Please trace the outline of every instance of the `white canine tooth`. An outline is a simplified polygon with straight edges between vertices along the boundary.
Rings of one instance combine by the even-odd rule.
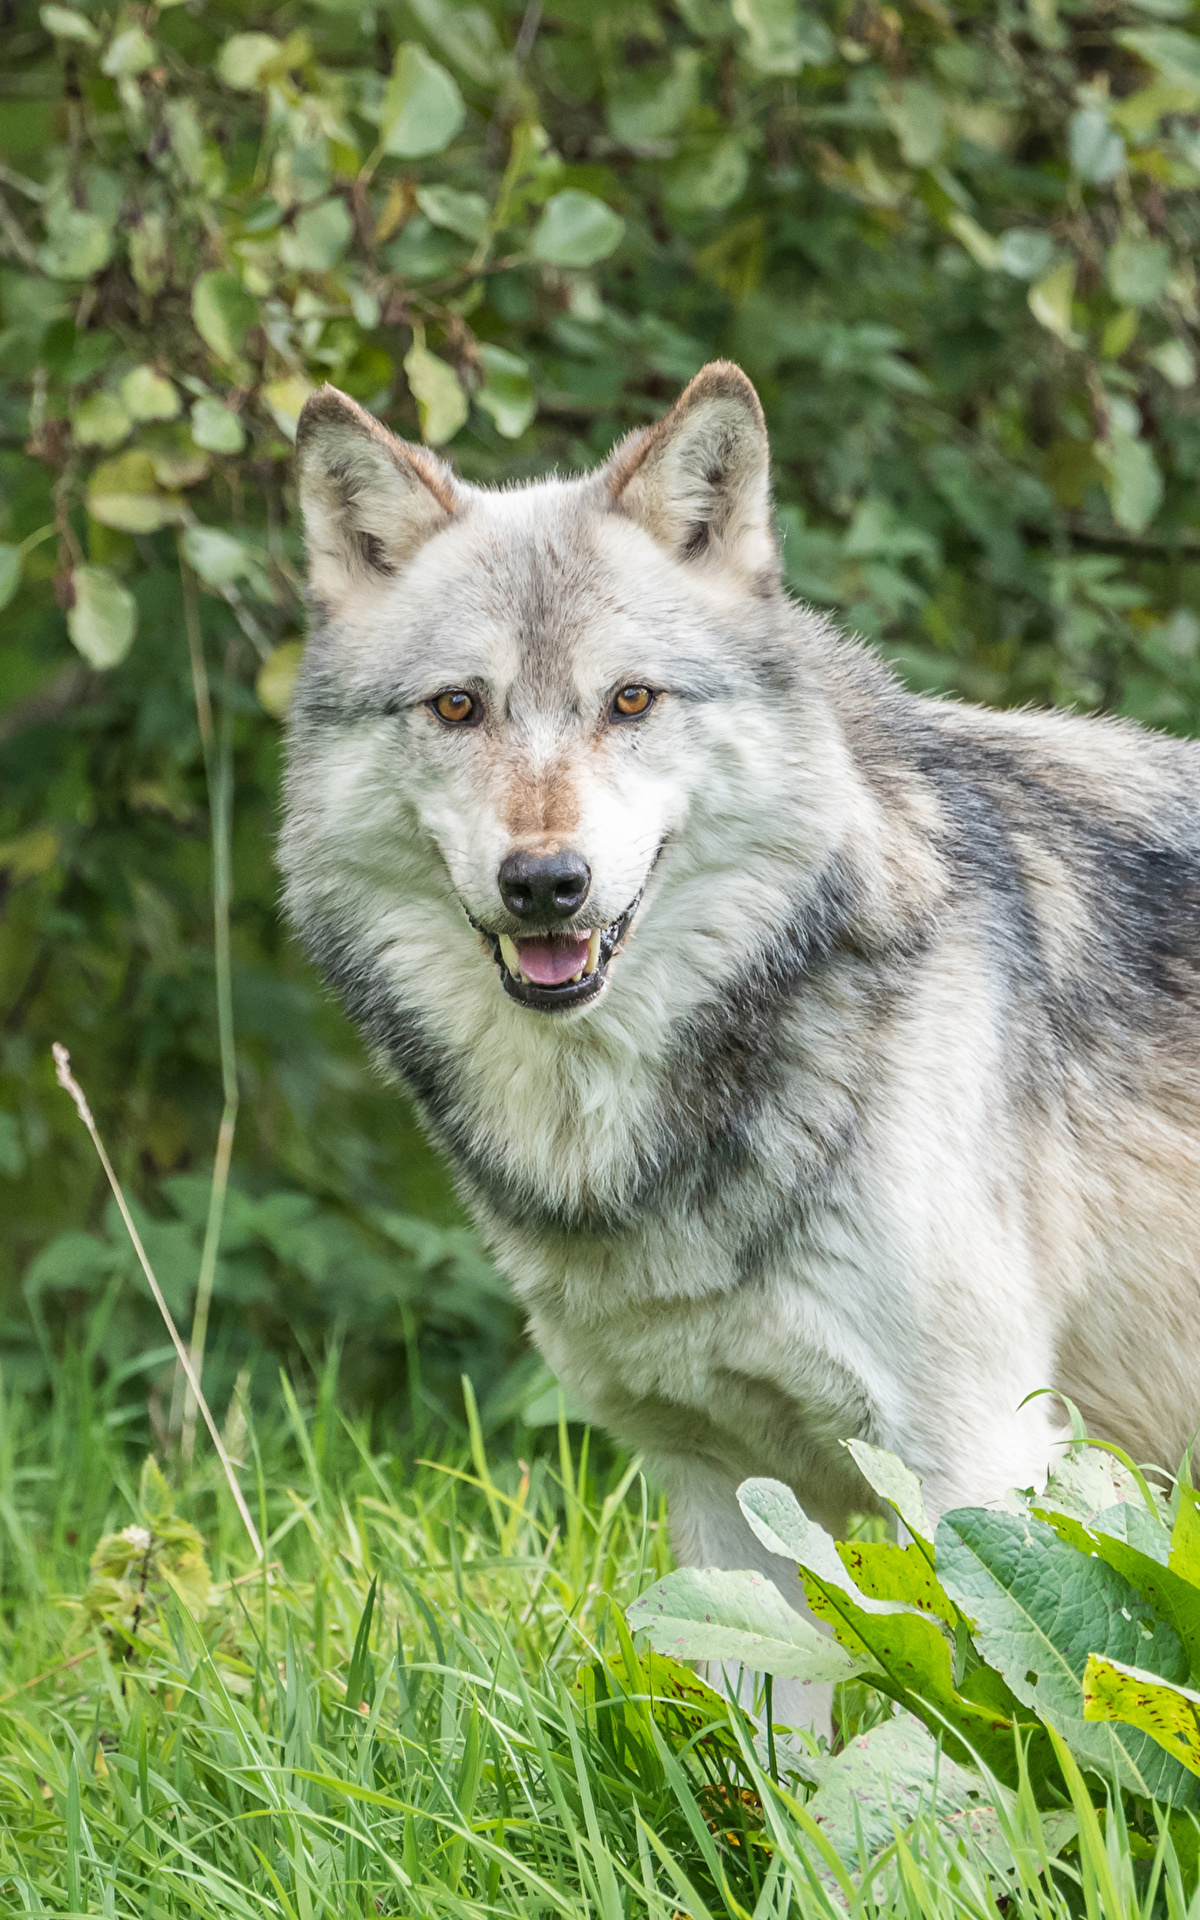
[[[570,977],[570,984],[575,984],[579,983],[583,976],[582,969]]]
[[[523,977],[521,971],[518,952],[515,944],[509,936],[502,933],[499,937],[499,948],[502,959],[508,971],[519,982]]]
[[[601,934],[599,929],[593,929],[589,935],[585,964],[582,972],[589,975],[596,971],[599,960]]]

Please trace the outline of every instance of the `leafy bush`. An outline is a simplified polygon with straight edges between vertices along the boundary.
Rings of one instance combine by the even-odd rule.
[[[253,1343],[315,1347],[341,1318],[364,1393],[443,1349],[498,1387],[518,1338],[476,1254],[414,1251],[414,1219],[461,1230],[445,1180],[399,1101],[373,1084],[347,1027],[320,997],[278,923],[271,859],[281,715],[303,631],[300,551],[288,470],[296,414],[313,384],[331,378],[404,433],[447,448],[469,478],[486,482],[595,461],[627,427],[655,418],[706,357],[733,354],[760,384],[773,433],[785,563],[792,586],[880,643],[916,684],[996,701],[1065,700],[1191,731],[1200,720],[1200,440],[1196,376],[1200,44],[1185,0],[1005,0],[993,7],[798,0],[421,0],[18,4],[5,13],[0,129],[0,588],[8,641],[0,658],[0,870],[6,895],[0,1168],[9,1196],[3,1336],[32,1382],[45,1368],[15,1288],[40,1247],[65,1231],[30,1275],[44,1342],[122,1265],[101,1231],[105,1197],[87,1145],[51,1077],[50,1040],[69,1042],[127,1182],[174,1251],[178,1305],[212,1285],[219,1362],[229,1379]],[[124,1289],[102,1348],[114,1360],[147,1338],[143,1297]],[[232,1167],[227,1240],[202,1196],[215,1145]],[[311,1255],[284,1230],[305,1211]],[[450,1312],[427,1277],[452,1271]],[[401,1251],[380,1213],[409,1218]]]
[[[1013,1494],[1005,1507],[956,1509],[929,1527],[917,1479],[895,1457],[855,1442],[850,1449],[873,1493],[902,1522],[910,1543],[834,1543],[778,1481],[748,1480],[738,1494],[753,1533],[772,1552],[796,1561],[807,1605],[832,1632],[831,1641],[758,1574],[685,1569],[669,1574],[629,1608],[629,1620],[663,1654],[759,1668],[804,1681],[864,1681],[900,1711],[857,1739],[837,1761],[819,1763],[819,1786],[807,1809],[843,1861],[855,1860],[873,1827],[875,1848],[890,1842],[901,1798],[934,1793],[953,1815],[1025,1790],[1048,1815],[1078,1810],[1086,1776],[1101,1802],[1129,1800],[1135,1830],[1157,1835],[1155,1811],[1171,1824],[1177,1851],[1195,1869],[1200,1822],[1200,1501],[1188,1478],[1175,1483],[1170,1501],[1112,1453],[1077,1444],[1039,1496]]]

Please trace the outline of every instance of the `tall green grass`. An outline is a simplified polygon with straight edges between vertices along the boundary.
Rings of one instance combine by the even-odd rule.
[[[98,1382],[94,1351],[85,1346],[57,1366],[50,1403],[33,1407],[0,1393],[0,1912],[149,1920],[425,1916],[618,1917],[839,1915],[994,1916],[997,1907],[1043,1919],[1200,1915],[1170,1843],[1105,1815],[1074,1777],[1077,1847],[1052,1869],[1042,1823],[1027,1793],[973,1831],[928,1812],[873,1863],[844,1866],[806,1814],[802,1780],[776,1767],[751,1722],[713,1706],[679,1710],[649,1697],[620,1610],[669,1564],[663,1505],[631,1463],[567,1431],[530,1459],[487,1458],[469,1394],[465,1443],[443,1440],[438,1459],[401,1458],[341,1414],[333,1363],[304,1407],[287,1384],[255,1418],[235,1399],[224,1427],[266,1547],[266,1568],[256,1564],[219,1467],[203,1444],[189,1468],[175,1462],[177,1508],[204,1536],[214,1586],[200,1620],[167,1587],[150,1587],[132,1631],[86,1594],[89,1556],[98,1538],[136,1523],[145,1400],[138,1369]]]

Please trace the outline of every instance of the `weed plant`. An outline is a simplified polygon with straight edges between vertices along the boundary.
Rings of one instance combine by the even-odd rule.
[[[5,1913],[308,1920],[337,1916],[631,1916],[974,1915],[1098,1916],[1200,1914],[1167,1832],[1147,1837],[1093,1801],[1069,1769],[1063,1816],[1078,1823],[1075,1843],[1062,1851],[1024,1783],[989,1822],[940,1818],[929,1804],[870,1862],[844,1866],[806,1811],[805,1743],[782,1735],[768,1752],[753,1722],[705,1693],[675,1702],[625,1631],[621,1608],[670,1566],[662,1505],[632,1461],[600,1450],[564,1423],[526,1459],[489,1463],[469,1391],[466,1442],[425,1435],[438,1457],[403,1461],[343,1414],[335,1360],[304,1407],[288,1383],[261,1415],[235,1397],[223,1423],[267,1551],[257,1566],[218,1465],[204,1446],[174,1484],[139,1474],[148,1436],[136,1368],[96,1384],[95,1329],[55,1367],[48,1407],[0,1397],[0,1907]],[[199,1592],[146,1544],[190,1529],[209,1565]],[[134,1599],[110,1578],[114,1541],[125,1544]]]

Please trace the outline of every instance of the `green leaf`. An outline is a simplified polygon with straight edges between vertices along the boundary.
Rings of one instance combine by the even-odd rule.
[[[903,158],[912,166],[925,167],[931,166],[941,153],[947,137],[948,125],[945,103],[940,93],[926,82],[913,80],[902,83],[883,103],[884,114],[898,138]]]
[[[622,241],[626,223],[604,201],[580,189],[567,189],[554,195],[547,203],[531,238],[530,249],[535,258],[546,263],[567,268],[586,268],[611,254]]]
[[[410,389],[417,402],[422,435],[428,445],[439,446],[450,440],[466,421],[469,408],[467,397],[453,369],[434,355],[421,343],[414,341],[403,362]]]
[[[6,607],[13,598],[19,586],[22,569],[23,555],[20,546],[5,543],[0,545],[0,610]]]
[[[201,274],[195,284],[192,299],[192,317],[198,332],[218,360],[228,364],[237,360],[248,329],[258,318],[258,302],[235,275],[225,270],[216,269]]]
[[[701,58],[698,48],[680,48],[674,52],[670,64],[624,72],[608,90],[606,106],[608,124],[615,138],[630,146],[660,141],[676,133],[698,102]]]
[[[1174,338],[1163,343],[1149,353],[1146,358],[1173,387],[1183,390],[1193,385],[1196,379],[1196,362],[1193,353],[1184,341]]]
[[[960,1509],[943,1517],[936,1537],[937,1571],[944,1589],[973,1624],[975,1644],[1020,1702],[1041,1714],[1063,1735],[1078,1759],[1115,1783],[1144,1795],[1192,1799],[1184,1773],[1142,1734],[1134,1731],[1103,1733],[1083,1720],[1082,1678],[1090,1652],[1128,1661],[1138,1656],[1170,1682],[1186,1678],[1187,1660],[1178,1636],[1158,1619],[1127,1580],[1101,1560],[1078,1553],[1041,1520],[1003,1511]]]
[[[245,443],[245,434],[240,420],[235,412],[214,397],[202,396],[194,402],[191,412],[192,434],[198,446],[220,454],[235,455],[241,452]]]
[[[1108,253],[1107,276],[1113,296],[1123,305],[1137,307],[1149,305],[1158,299],[1166,288],[1171,268],[1170,248],[1165,242],[1145,238],[1127,237],[1117,241]]]
[[[1156,1675],[1093,1652],[1088,1658],[1083,1681],[1084,1715],[1088,1721],[1116,1721],[1144,1732],[1193,1775],[1200,1775],[1200,1693],[1183,1686],[1168,1684]]]
[[[476,354],[485,374],[484,383],[474,396],[476,404],[490,415],[499,433],[506,438],[517,438],[528,428],[536,413],[536,402],[528,364],[518,356],[493,345],[481,344]]]
[[[626,1610],[631,1630],[646,1632],[655,1651],[677,1658],[719,1662],[735,1668],[740,1665],[815,1685],[848,1679],[864,1664],[850,1656],[801,1613],[789,1606],[773,1583],[760,1573],[684,1568],[666,1576]]]
[[[119,664],[129,654],[137,629],[137,607],[133,596],[106,567],[85,564],[76,567],[71,576],[75,599],[67,617],[68,632],[74,646],[94,669],[105,670]]]
[[[1132,433],[1111,430],[1109,438],[1093,443],[1095,456],[1103,470],[1113,518],[1118,525],[1134,533],[1142,533],[1153,519],[1163,499],[1164,483],[1149,443]]]
[[[1130,1506],[1101,1514],[1091,1525],[1071,1515],[1054,1512],[1043,1515],[1057,1534],[1085,1555],[1097,1557],[1116,1569],[1137,1591],[1157,1615],[1177,1633],[1184,1648],[1191,1677],[1200,1677],[1200,1589],[1136,1544],[1111,1529],[1112,1516],[1121,1511],[1136,1513],[1139,1508]]]
[[[1068,128],[1068,147],[1073,167],[1082,178],[1094,184],[1105,184],[1118,176],[1126,166],[1126,152],[1123,138],[1112,126],[1104,109],[1097,106],[1085,106],[1073,115]]]
[[[1178,1487],[1179,1504],[1171,1536],[1168,1563],[1171,1571],[1195,1587],[1200,1588],[1200,1497],[1184,1480]]]
[[[353,220],[346,202],[341,197],[331,197],[304,209],[298,216],[292,228],[279,234],[279,253],[284,265],[292,271],[328,271],[345,251],[353,235]]]
[[[125,28],[113,38],[101,61],[101,70],[110,77],[122,77],[136,75],[154,65],[159,57],[158,49],[142,27],[134,25]]]
[[[74,9],[59,5],[48,4],[40,7],[39,17],[45,30],[55,37],[94,47],[100,43],[100,36],[94,24],[84,15]]]
[[[214,526],[194,525],[187,528],[181,536],[181,545],[186,561],[207,584],[219,587],[233,582],[242,577],[253,562],[243,543],[222,528]]]
[[[918,1540],[931,1541],[932,1535],[925,1509],[920,1479],[897,1456],[857,1439],[846,1441],[846,1447],[863,1477],[875,1493],[892,1508],[907,1528]]]
[[[497,86],[507,75],[511,58],[502,46],[494,20],[482,6],[463,5],[461,0],[408,0],[412,11],[442,50],[470,79],[483,86]]]
[[[116,396],[101,389],[88,396],[71,413],[72,432],[77,444],[86,447],[98,447],[108,450],[120,444],[128,435],[132,427],[132,420],[129,413]]]
[[[1049,266],[1054,254],[1054,242],[1050,235],[1036,229],[1014,227],[1007,230],[1001,235],[998,246],[998,264],[1013,277],[1032,281],[1044,274]]]
[[[398,156],[417,157],[442,152],[458,134],[465,117],[465,107],[456,82],[446,69],[432,59],[417,42],[407,42],[399,46],[386,92],[379,134],[385,152]]]
[[[91,1292],[104,1285],[125,1266],[122,1255],[106,1240],[93,1233],[72,1230],[58,1235],[49,1242],[36,1257],[25,1276],[23,1287],[27,1297],[34,1298],[46,1291],[74,1291]]]
[[[743,193],[749,177],[749,161],[745,146],[739,134],[730,134],[715,141],[706,138],[693,143],[685,142],[679,161],[668,172],[666,196],[671,207],[682,213],[720,212],[732,205]]]
[[[923,1725],[909,1714],[900,1714],[852,1740],[831,1762],[805,1809],[846,1865],[855,1870],[893,1842],[896,1832],[910,1826],[920,1813],[959,1811],[982,1799],[980,1779],[949,1760]]]
[[[798,0],[732,0],[733,17],[746,36],[745,57],[750,65],[767,74],[797,75],[807,63],[819,64],[832,59],[836,51],[835,42],[823,20],[798,4]]]
[[[279,57],[282,52],[282,43],[272,35],[257,30],[233,35],[222,47],[216,63],[218,75],[225,84],[234,90],[253,91],[262,83],[260,77],[265,67]]]
[[[102,463],[91,475],[87,495],[87,511],[101,524],[124,531],[147,533],[177,522],[182,518],[182,503],[176,496],[160,493],[152,459],[147,451],[132,449],[113,460]]]
[[[1200,39],[1182,29],[1125,29],[1114,34],[1115,40],[1154,67],[1171,83],[1192,90],[1200,97]]]
[[[132,369],[122,380],[120,389],[121,401],[131,420],[143,422],[175,419],[180,410],[179,394],[172,382],[147,364]]]
[[[128,242],[131,272],[139,290],[152,298],[167,284],[170,263],[166,220],[156,212],[145,212],[130,233]]]
[[[488,230],[489,208],[486,198],[479,193],[457,190],[443,184],[417,188],[416,199],[421,211],[434,226],[445,229],[475,243],[483,240]]]
[[[94,212],[51,200],[46,214],[47,240],[39,250],[39,261],[46,274],[55,279],[78,280],[89,278],[108,264],[113,248],[113,224]]]

